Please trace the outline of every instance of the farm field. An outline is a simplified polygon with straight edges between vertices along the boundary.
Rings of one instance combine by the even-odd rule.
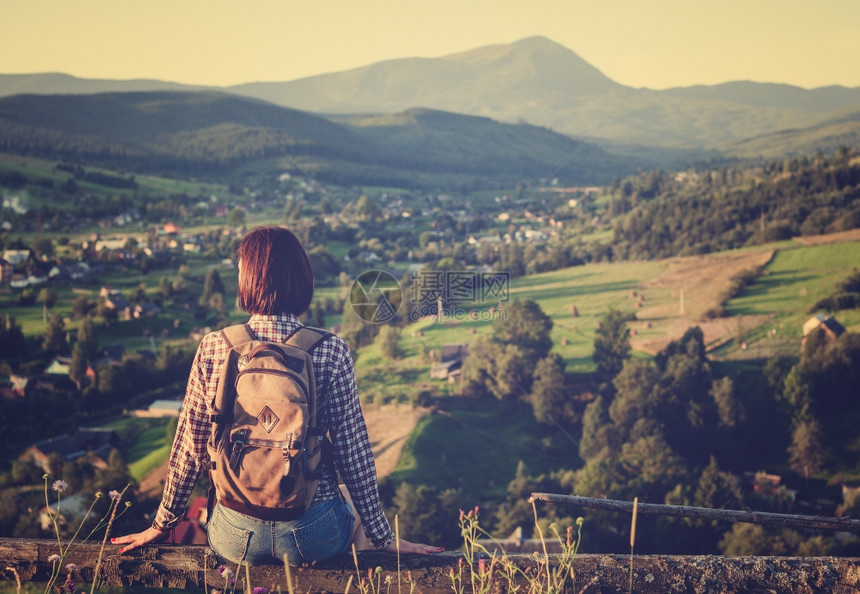
[[[860,241],[805,246],[796,242],[710,255],[643,262],[597,263],[514,279],[511,284],[510,299],[534,299],[553,320],[554,350],[566,360],[568,373],[589,373],[595,369],[591,357],[597,323],[612,307],[637,317],[629,324],[634,356],[652,356],[692,326],[700,326],[713,357],[729,359],[735,358],[766,357],[771,353],[797,353],[803,322],[810,317],[806,308],[833,291],[837,283],[847,277],[860,259]],[[385,402],[405,398],[419,390],[434,389],[446,393],[456,393],[457,387],[428,380],[434,358],[446,344],[467,342],[491,329],[491,308],[498,308],[498,303],[473,303],[460,309],[479,312],[474,319],[466,314],[455,319],[426,318],[404,327],[400,344],[404,358],[392,363],[381,356],[378,344],[360,348],[356,369],[363,395],[371,394]],[[715,306],[737,272],[764,267],[757,282],[727,304],[728,317],[704,320],[705,312]],[[860,330],[860,312],[837,313],[837,318],[848,330]],[[741,348],[739,337],[747,344]]]

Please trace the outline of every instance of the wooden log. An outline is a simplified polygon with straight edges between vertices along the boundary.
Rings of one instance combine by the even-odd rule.
[[[848,594],[860,591],[860,565],[857,558],[831,558],[683,556],[633,556],[633,592],[649,594],[676,592],[707,593],[775,592]],[[292,569],[295,592],[344,592],[351,577],[353,581],[350,591],[357,593],[356,574],[365,576],[379,566],[383,591],[439,594],[452,592],[450,573],[458,571],[461,554],[403,555],[399,562],[394,554],[366,551],[358,554],[358,572],[350,554],[314,566]],[[105,585],[140,588],[164,587],[203,592],[205,582],[210,590],[224,588],[224,579],[215,569],[223,562],[212,555],[205,546],[160,544],[144,547],[122,555],[113,548],[106,553],[101,565]],[[575,577],[567,583],[570,590],[585,594],[620,594],[629,592],[630,555],[579,554],[571,562]],[[57,551],[57,541],[0,538],[0,580],[14,581],[16,571],[24,583],[48,581],[53,566],[47,559]],[[284,567],[279,565],[250,567],[250,587],[264,587],[272,591],[287,591]],[[100,545],[85,543],[75,549],[63,562],[77,564],[84,582],[91,583]],[[540,563],[532,555],[507,555],[525,574],[534,576]],[[492,592],[504,592],[509,590],[503,578],[495,575]],[[468,568],[463,568],[464,585],[470,590]],[[245,573],[241,571],[237,591],[242,590]],[[558,567],[558,557],[550,557],[550,567]],[[384,582],[390,576],[392,582],[389,589]]]
[[[699,507],[644,503],[639,502],[637,508],[639,514],[644,514],[692,518],[698,519],[759,524],[819,530],[838,531],[860,534],[860,520],[819,516],[796,515],[749,511],[703,508]],[[617,500],[532,492],[530,500],[573,505],[590,508],[621,512],[632,513],[633,502]]]

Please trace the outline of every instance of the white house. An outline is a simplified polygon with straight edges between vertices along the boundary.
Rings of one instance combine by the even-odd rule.
[[[1,256],[13,266],[17,266],[25,262],[29,259],[30,255],[30,250],[7,250],[3,252],[3,255]]]

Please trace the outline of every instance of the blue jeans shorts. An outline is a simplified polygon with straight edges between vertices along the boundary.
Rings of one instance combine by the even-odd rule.
[[[257,519],[216,504],[207,525],[209,545],[218,555],[235,563],[247,562],[251,565],[282,564],[285,552],[291,566],[298,566],[328,559],[344,553],[351,543],[354,515],[352,507],[340,498],[312,502],[305,514],[293,521],[273,521]]]

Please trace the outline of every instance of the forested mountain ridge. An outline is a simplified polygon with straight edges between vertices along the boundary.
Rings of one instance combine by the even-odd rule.
[[[788,130],[814,127],[826,115],[860,104],[860,88],[829,86],[810,90],[788,85],[742,81],[659,90],[629,87],[614,81],[572,51],[544,37],[532,37],[509,44],[488,46],[437,58],[411,58],[390,60],[342,72],[324,74],[285,82],[262,82],[209,89],[260,99],[283,106],[324,114],[393,113],[417,107],[489,117],[502,122],[527,121],[578,138],[589,138],[626,154],[638,154],[645,145],[650,157],[665,166],[673,150],[720,150],[723,155],[749,156],[749,145],[734,151],[734,144],[760,136]],[[175,89],[201,90],[196,87],[160,81],[135,80],[129,81],[84,80],[57,74],[0,75],[0,97],[20,93],[81,93]],[[788,153],[830,151],[833,145],[812,143],[798,152],[790,137],[774,137],[766,148],[771,152],[752,156],[781,157]],[[848,147],[858,142],[860,133],[848,126],[842,134]],[[787,143],[775,147],[773,140]],[[698,157],[689,155],[687,164]]]
[[[334,122],[312,114],[222,93],[151,92],[147,93],[108,93],[92,95],[18,95],[0,99],[0,151],[52,158],[81,158],[144,171],[203,172],[221,175],[241,166],[268,167],[277,170],[310,170],[323,179],[335,175],[348,183],[351,178],[383,182],[402,178],[402,172],[507,178],[512,176],[541,177],[556,176],[577,184],[608,183],[614,176],[625,175],[637,167],[633,160],[610,156],[598,148],[532,125],[501,124],[487,118],[416,110],[394,119]]]

